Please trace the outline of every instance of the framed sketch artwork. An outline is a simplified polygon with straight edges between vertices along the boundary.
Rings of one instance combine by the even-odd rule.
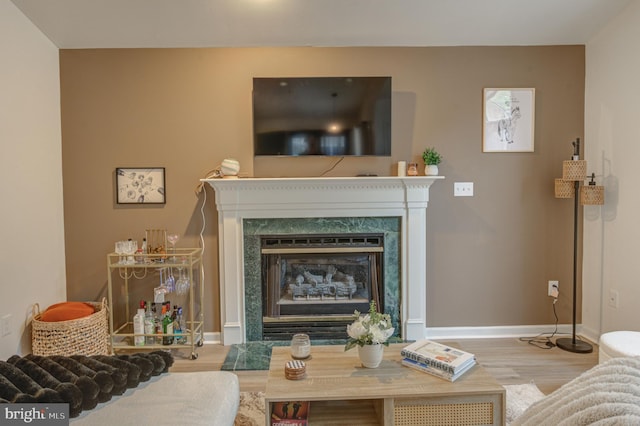
[[[162,167],[154,168],[116,168],[116,196],[118,204],[163,204],[166,202],[165,193],[165,169]]]
[[[535,92],[535,88],[485,88],[483,96],[483,152],[534,152]]]

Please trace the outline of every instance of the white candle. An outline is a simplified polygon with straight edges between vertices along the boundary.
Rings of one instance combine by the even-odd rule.
[[[300,359],[304,359],[309,357],[311,350],[311,346],[309,336],[305,334],[297,334],[293,336],[291,343],[291,354],[293,358]]]
[[[400,176],[406,176],[406,162],[404,161],[399,161],[397,167],[397,175]]]

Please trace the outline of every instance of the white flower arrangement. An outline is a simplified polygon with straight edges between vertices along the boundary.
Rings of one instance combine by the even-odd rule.
[[[361,346],[377,344],[389,345],[387,341],[394,331],[389,314],[377,313],[375,301],[371,301],[370,306],[369,313],[362,316],[357,310],[353,313],[355,319],[353,323],[347,326],[347,333],[349,338],[345,347],[345,351],[349,350],[356,346]]]

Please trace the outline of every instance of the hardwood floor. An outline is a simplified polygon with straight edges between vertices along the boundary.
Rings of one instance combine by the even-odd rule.
[[[543,393],[548,394],[598,363],[598,347],[594,344],[594,351],[589,354],[574,354],[555,347],[542,349],[516,338],[501,338],[493,339],[484,338],[478,339],[443,340],[441,342],[475,354],[479,363],[485,367],[502,385],[534,382]],[[220,370],[229,348],[221,345],[205,345],[197,350],[199,356],[197,360],[190,360],[190,352],[174,351],[175,362],[170,371],[180,372]],[[267,371],[236,371],[240,381],[241,391],[265,391]]]

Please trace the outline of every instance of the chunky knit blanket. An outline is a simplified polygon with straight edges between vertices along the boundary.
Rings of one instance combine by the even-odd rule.
[[[510,425],[514,426],[538,426],[542,425],[565,426],[594,425],[640,425],[640,357],[627,357],[625,358],[614,358],[602,364],[597,365],[530,406],[526,411]]]
[[[101,403],[109,401],[114,395],[122,395],[127,389],[136,387],[142,382],[148,381],[151,377],[166,373],[174,361],[170,352],[156,351],[155,352],[113,356],[99,355],[91,356],[77,355],[68,357],[64,356],[41,356],[29,355],[22,357],[16,355],[5,361],[0,361],[0,403],[69,403],[69,417],[76,417],[84,410],[91,410]]]

